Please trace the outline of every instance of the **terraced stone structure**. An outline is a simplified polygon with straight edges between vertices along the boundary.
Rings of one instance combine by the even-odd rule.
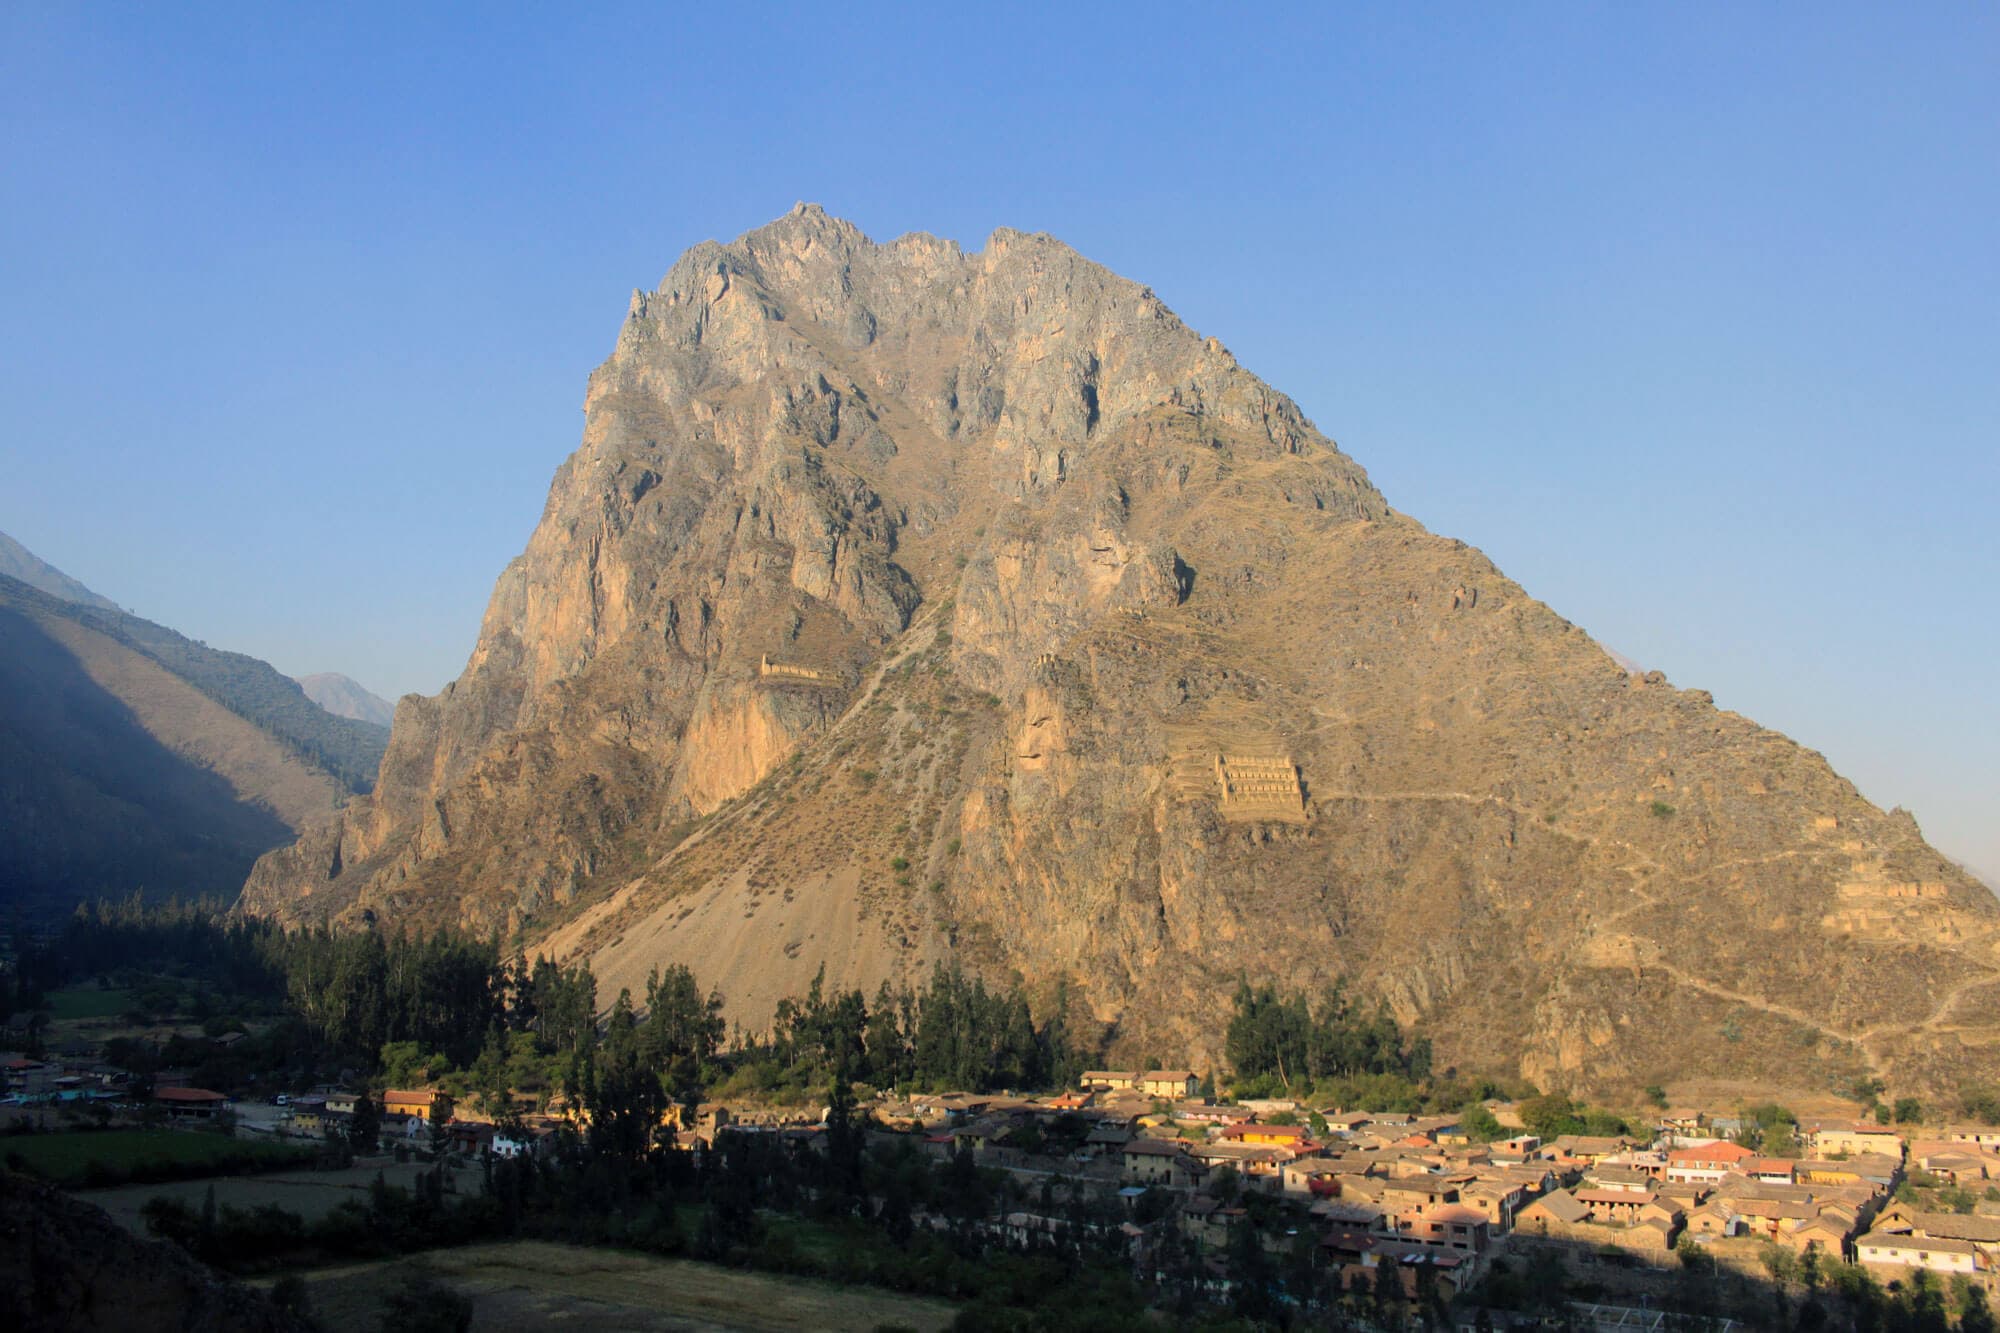
[[[802,664],[774,662],[766,655],[759,660],[759,676],[768,680],[837,686],[841,683],[838,677],[826,671]]]
[[[1308,814],[1297,765],[1287,756],[1250,756],[1217,755],[1215,766],[1220,805],[1225,817],[1238,820],[1268,818],[1304,821]]]

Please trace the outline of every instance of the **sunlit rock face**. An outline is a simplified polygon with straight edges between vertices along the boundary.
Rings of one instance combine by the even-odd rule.
[[[1152,296],[1045,236],[999,231],[976,253],[924,235],[876,246],[851,225],[804,207],[729,244],[700,244],[632,303],[611,357],[589,379],[582,445],[557,472],[541,523],[499,581],[466,672],[439,697],[402,702],[376,793],[257,866],[243,902],[291,921],[461,924],[595,963],[607,999],[660,963],[687,962],[753,1028],[823,965],[837,986],[913,978],[947,957],[1045,992],[1067,980],[1121,1052],[1198,1066],[1214,1053],[1239,976],[1316,989],[1339,975],[1433,1037],[1443,1062],[1586,1091],[1705,1076],[1818,1088],[1873,1068],[1931,1085],[1994,1072],[1995,900],[1925,844],[1911,820],[1872,808],[1815,754],[1658,677],[1636,677],[1471,549],[1392,511],[1364,473],[1296,409]]]

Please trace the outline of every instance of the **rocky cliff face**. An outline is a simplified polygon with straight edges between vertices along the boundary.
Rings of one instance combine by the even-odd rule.
[[[1130,1056],[1212,1052],[1238,975],[1312,987],[1342,973],[1433,1035],[1447,1061],[1587,1088],[1740,1073],[1800,1086],[1873,1067],[1917,1083],[1995,1070],[1996,901],[1926,845],[1910,819],[1874,809],[1816,755],[1656,676],[1636,677],[1471,549],[1401,516],[1296,408],[1139,288],[1045,237],[1000,231],[976,254],[923,235],[879,245],[813,207],[729,243],[697,246],[631,307],[611,358],[590,378],[582,446],[560,469],[529,547],[502,575],[466,673],[438,698],[403,701],[375,794],[258,865],[243,904],[290,919],[454,921],[592,958],[614,994],[657,962],[687,961],[753,1026],[824,963],[831,982],[872,986],[952,956],[1044,986],[1068,978]]]

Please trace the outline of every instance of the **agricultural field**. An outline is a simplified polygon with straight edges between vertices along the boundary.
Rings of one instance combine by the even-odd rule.
[[[18,1135],[0,1137],[0,1161],[19,1157],[22,1167],[60,1185],[75,1185],[88,1180],[93,1162],[115,1177],[145,1172],[155,1166],[171,1173],[208,1163],[240,1162],[249,1157],[260,1164],[309,1161],[315,1154],[313,1150],[245,1140],[213,1133],[154,1129],[115,1129]]]
[[[369,1190],[379,1172],[387,1184],[413,1190],[425,1166],[415,1163],[385,1163],[325,1172],[303,1171],[254,1176],[227,1176],[77,1191],[76,1197],[103,1209],[134,1234],[146,1235],[141,1208],[154,1197],[171,1197],[197,1210],[202,1206],[207,1190],[214,1188],[218,1205],[248,1209],[271,1204],[298,1215],[310,1223],[325,1216],[341,1203],[352,1199],[366,1204]],[[451,1190],[469,1195],[482,1189],[482,1176],[477,1167],[464,1167],[453,1172]]]
[[[872,1330],[885,1325],[925,1331],[946,1329],[958,1311],[950,1303],[873,1288],[851,1287],[729,1269],[698,1262],[539,1242],[509,1242],[430,1252],[414,1260],[346,1266],[303,1273],[313,1317],[332,1328],[374,1327],[381,1319],[388,1298],[412,1273],[423,1272],[474,1301],[474,1329],[484,1333],[541,1333],[551,1326],[612,1327],[655,1333],[742,1329],[746,1333],[791,1329]]]
[[[132,1007],[132,991],[121,989],[104,989],[80,987],[49,991],[45,999],[53,1020],[58,1022],[116,1017]]]

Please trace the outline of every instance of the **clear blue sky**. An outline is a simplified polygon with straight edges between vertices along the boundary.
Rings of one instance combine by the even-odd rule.
[[[1875,801],[1909,806],[1943,848],[2000,874],[2000,736],[1992,694],[2000,565],[2000,19],[1993,6],[1399,6],[1261,19],[1159,3],[1132,7],[596,7],[574,19],[492,7],[210,6],[191,18],[158,6],[12,4],[0,11],[0,528],[122,605],[291,671],[344,670],[381,694],[436,690],[463,665],[494,577],[527,538],[553,469],[577,439],[585,374],[609,351],[632,287],[652,284],[690,243],[740,233],[810,198],[883,239],[918,228],[977,245],[997,225],[1048,231],[1145,284],[1284,391],[1367,466],[1397,507],[1486,549],[1507,572],[1609,645],[1823,751]]]

